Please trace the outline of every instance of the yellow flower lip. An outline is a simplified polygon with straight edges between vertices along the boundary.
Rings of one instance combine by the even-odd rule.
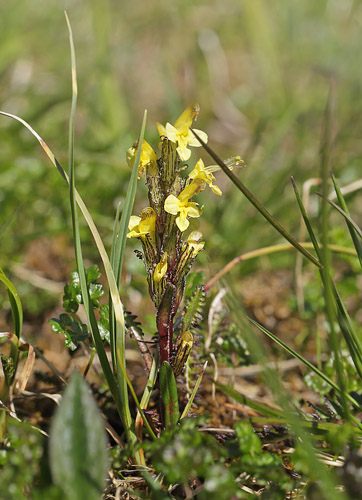
[[[196,257],[199,252],[204,248],[205,244],[206,243],[201,241],[202,237],[202,233],[199,231],[192,231],[187,238],[186,242],[191,249],[192,247],[192,257]]]
[[[164,126],[158,123],[157,125],[160,137],[165,137],[172,142],[177,143],[177,152],[181,161],[187,161],[191,155],[191,150],[186,146],[199,147],[202,145],[192,133],[190,129],[193,121],[196,120],[200,109],[199,104],[195,103],[187,107],[185,110],[176,121],[174,125],[168,123]],[[207,134],[201,130],[195,129],[195,131],[204,142],[208,141]]]
[[[201,216],[203,207],[199,210],[197,202],[190,202],[189,199],[200,191],[204,189],[206,183],[202,180],[196,179],[189,184],[178,196],[170,195],[166,198],[164,206],[165,211],[173,215],[179,215],[176,219],[176,224],[181,232],[185,231],[189,226],[188,217],[197,218]]]
[[[155,227],[156,215],[154,211],[151,207],[146,207],[148,208],[143,209],[140,216],[131,216],[128,224],[129,233],[127,234],[127,238],[136,237],[144,237],[148,234],[150,234],[152,240],[154,237],[155,231]]]
[[[145,140],[143,140],[138,169],[138,179],[145,174],[146,170],[146,166],[150,168],[152,175],[156,175],[154,174],[157,173],[157,156],[155,152],[149,143]],[[136,157],[138,146],[138,141],[132,147],[127,150],[126,158],[129,166],[133,169],[134,162]]]
[[[189,226],[189,222],[186,217],[196,218],[201,216],[202,211],[197,208],[198,204],[196,202],[182,201],[178,198],[177,199],[174,195],[170,195],[166,198],[164,207],[165,211],[173,215],[179,215],[176,219],[176,223],[178,227],[181,232],[185,231]]]
[[[168,258],[167,252],[164,252],[160,260],[160,262],[156,265],[153,276],[154,276],[154,281],[157,283],[161,281],[161,280],[165,275],[167,271],[167,256]]]
[[[222,192],[219,187],[213,184],[213,182],[215,179],[214,175],[212,174],[213,168],[205,167],[202,159],[199,159],[194,168],[190,173],[188,177],[194,180],[198,179],[202,180],[208,184],[210,188],[214,193],[218,195],[222,195]]]

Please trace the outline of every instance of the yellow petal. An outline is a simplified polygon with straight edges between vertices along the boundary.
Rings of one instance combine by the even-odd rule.
[[[199,147],[203,145],[199,142],[199,141],[194,135],[190,129],[188,137],[188,143],[189,145],[195,147]],[[208,141],[208,137],[206,133],[200,130],[196,129],[193,129],[203,142],[207,143]]]
[[[173,215],[175,215],[179,212],[180,208],[180,201],[174,195],[170,195],[166,198],[164,206],[165,211]]]
[[[190,158],[191,154],[191,150],[184,146],[185,145],[177,147],[177,152],[181,161],[186,161]]]
[[[189,235],[186,241],[188,245],[192,248],[192,257],[196,257],[197,254],[204,248],[205,242],[201,241],[202,237],[202,233],[199,231],[192,231]]]
[[[202,159],[199,159],[194,168],[188,175],[189,178],[194,179],[198,177],[201,173],[205,171],[205,169],[204,164]]]
[[[185,231],[188,227],[189,226],[189,222],[186,217],[186,214],[182,213],[180,213],[180,216],[176,218],[176,223],[181,232]]]
[[[146,207],[148,208],[143,209],[141,213],[141,220],[139,223],[139,230],[141,234],[148,234],[148,233],[152,236],[154,235],[155,231],[156,215],[154,211],[151,207]]]
[[[188,106],[185,110],[176,121],[174,125],[176,129],[180,129],[184,127],[189,128],[192,124],[193,120],[196,120],[200,110],[200,107],[198,103],[193,103],[192,105]]]
[[[157,122],[157,126],[158,132],[160,136],[160,137],[165,136],[166,136],[166,130],[165,126],[164,126],[161,124]]]
[[[136,154],[136,149],[133,145],[131,148],[127,149],[126,155],[126,159],[127,163],[130,168],[133,168],[134,163]]]
[[[157,163],[157,156],[155,152],[148,142],[145,139],[142,144],[141,154],[140,159],[140,164],[145,165],[147,165],[151,163]]]
[[[167,271],[167,252],[164,252],[164,253],[161,258],[159,263],[156,266],[154,272],[154,281],[157,282],[161,281],[161,280],[165,275]]]
[[[138,227],[139,222],[141,221],[141,217],[136,216],[132,215],[129,220],[129,224],[128,226],[129,230],[133,230],[137,225]]]
[[[202,238],[202,234],[200,231],[194,230],[196,231],[192,231],[188,236],[186,241],[189,243],[193,242],[197,242],[198,243]]]
[[[214,193],[218,195],[222,195],[222,193],[221,189],[217,186],[213,184],[210,184],[210,187],[213,192]]]
[[[187,215],[190,217],[195,218],[200,217],[201,214],[198,208],[196,203],[190,203],[187,207]]]
[[[201,179],[197,178],[196,178],[181,192],[178,198],[182,204],[186,202],[195,195],[201,191],[205,190],[206,185],[205,181]]]
[[[166,124],[165,133],[166,137],[172,142],[177,142],[177,129],[169,123]]]

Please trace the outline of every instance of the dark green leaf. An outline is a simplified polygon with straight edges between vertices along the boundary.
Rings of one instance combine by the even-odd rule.
[[[101,306],[100,311],[100,320],[98,323],[99,331],[101,338],[109,343],[110,343],[110,339],[109,320],[109,306],[110,305],[106,304]]]
[[[78,272],[74,271],[70,274],[71,278],[70,283],[65,285],[64,289],[63,306],[66,311],[70,313],[77,313],[80,304],[83,304],[83,299]],[[87,286],[91,303],[93,308],[97,308],[100,306],[98,299],[104,295],[103,286],[95,281],[101,276],[98,266],[94,265],[89,268],[86,271]]]
[[[160,390],[163,407],[164,415],[164,423],[165,427],[173,426],[177,424],[179,420],[180,416],[178,404],[177,388],[176,383],[175,377],[171,365],[166,361],[164,361],[161,367],[160,372]]]
[[[78,346],[78,342],[84,341],[88,339],[89,335],[87,325],[84,324],[78,321],[74,321],[72,317],[66,314],[61,314],[59,318],[52,318],[49,322],[51,326],[52,331],[58,334],[63,334],[65,337],[65,344],[68,349],[75,350]]]
[[[97,265],[93,265],[86,269],[86,273],[87,283],[89,284],[94,282],[101,277],[101,274]]]

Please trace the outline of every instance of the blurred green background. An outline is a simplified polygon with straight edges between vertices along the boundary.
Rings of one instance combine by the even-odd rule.
[[[156,148],[158,139],[155,121],[173,123],[186,106],[195,101],[200,103],[201,111],[197,127],[208,132],[210,145],[225,159],[240,153],[247,167],[236,172],[274,215],[297,237],[299,227],[299,216],[290,182],[290,175],[294,175],[298,185],[318,175],[320,138],[324,111],[331,77],[337,80],[336,122],[333,167],[342,186],[361,177],[362,149],[362,74],[360,67],[362,32],[362,8],[360,0],[216,0],[130,1],[92,0],[52,1],[48,0],[4,2],[0,3],[0,109],[20,116],[29,122],[48,144],[65,168],[67,160],[67,132],[71,95],[69,42],[63,10],[67,10],[72,25],[76,50],[79,92],[76,126],[76,167],[77,185],[106,243],[110,244],[115,207],[124,198],[130,173],[125,161],[125,152],[138,136],[144,110],[148,110],[147,140]],[[68,191],[57,171],[51,166],[34,138],[19,124],[3,117],[0,121],[0,228],[9,223],[1,235],[0,264],[19,284],[29,314],[37,314],[55,299],[49,299],[46,291],[34,287],[13,265],[19,264],[52,281],[63,281],[73,265]],[[229,260],[243,252],[282,241],[219,172],[216,182],[225,193],[221,198],[207,192],[201,195],[206,210],[200,223],[207,242],[206,249],[200,256],[199,265],[209,278]],[[131,245],[127,253],[126,268],[144,281],[141,264],[133,255]],[[85,253],[92,262],[97,262],[97,254],[88,231],[84,226]],[[289,266],[296,255],[272,256],[273,265]],[[144,206],[145,188],[140,180],[135,213]],[[252,270],[256,262],[233,271],[234,280]],[[199,153],[210,164],[206,154],[195,149],[191,161],[197,161]],[[355,193],[348,198],[353,213]]]

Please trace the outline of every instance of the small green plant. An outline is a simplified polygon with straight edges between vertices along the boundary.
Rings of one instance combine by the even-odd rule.
[[[149,207],[144,208],[139,216],[130,216],[128,238],[135,237],[141,241],[143,253],[137,251],[138,256],[142,259],[145,265],[150,296],[157,310],[156,315],[160,361],[160,388],[163,407],[161,411],[163,423],[177,423],[176,400],[173,407],[166,393],[173,394],[171,400],[176,397],[174,377],[181,373],[193,344],[193,337],[190,331],[191,325],[196,326],[198,315],[199,304],[203,297],[202,289],[187,302],[178,329],[174,330],[174,321],[182,300],[187,276],[197,255],[205,247],[200,231],[193,229],[189,219],[200,218],[203,208],[191,200],[208,186],[216,195],[221,195],[221,190],[214,184],[213,167],[205,167],[201,158],[189,173],[182,175],[189,166],[180,163],[189,159],[192,154],[188,146],[201,146],[190,131],[191,123],[198,117],[199,107],[196,103],[187,108],[172,126],[169,122],[165,127],[159,124],[158,128],[161,139],[161,155],[159,159],[151,146],[144,140],[142,144],[138,175],[145,175],[148,192]],[[138,144],[128,151],[128,161],[133,166]],[[208,140],[205,132],[197,131],[203,139]]]
[[[16,421],[14,418],[8,418],[6,436],[3,440],[0,451],[0,479],[2,486],[0,493],[0,500],[20,500],[27,498],[35,481],[39,481],[42,474],[41,468],[43,464],[44,448],[44,438],[37,429],[32,428],[29,423]]]

